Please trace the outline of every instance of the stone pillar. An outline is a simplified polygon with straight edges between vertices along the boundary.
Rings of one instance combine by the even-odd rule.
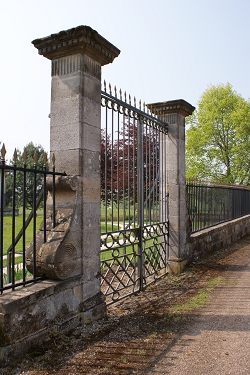
[[[65,230],[65,240],[58,242],[60,249],[54,249],[54,259],[59,259],[59,255],[69,253],[69,263],[74,261],[75,265],[71,265],[70,277],[82,274],[84,300],[91,298],[100,292],[100,283],[99,279],[100,267],[100,147],[101,121],[101,66],[110,63],[119,55],[120,51],[95,31],[87,26],[79,26],[32,42],[40,54],[52,61],[52,81],[51,100],[50,153],[55,155],[57,172],[66,172],[68,181],[58,184],[56,199],[56,208],[60,211],[60,215],[71,216],[69,225]],[[51,249],[46,249],[40,263],[44,263],[41,273],[48,273],[48,277],[53,278],[53,273],[57,278],[60,270],[55,275],[54,266],[46,267],[46,262],[51,262]]]
[[[165,180],[166,180],[169,204],[169,257],[168,259],[170,271],[175,274],[181,272],[188,258],[187,250],[187,213],[186,192],[185,169],[185,117],[192,114],[195,108],[184,100],[175,100],[159,103],[147,104],[153,113],[161,116],[161,118],[169,124],[168,130],[168,134],[165,139],[166,145],[166,163]]]

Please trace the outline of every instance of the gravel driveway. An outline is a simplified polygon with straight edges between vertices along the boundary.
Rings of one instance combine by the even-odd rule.
[[[214,254],[201,261],[191,265],[180,276],[163,278],[144,292],[109,307],[108,317],[96,323],[74,330],[67,336],[59,334],[51,338],[41,347],[36,347],[19,363],[10,363],[8,367],[0,369],[0,375],[66,375],[81,374],[96,375],[101,374],[114,375],[150,374],[159,375],[165,374],[180,375],[250,374],[250,240],[249,235],[233,245]]]

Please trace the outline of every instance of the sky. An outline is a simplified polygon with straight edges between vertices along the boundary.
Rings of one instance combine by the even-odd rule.
[[[49,120],[51,83],[51,61],[39,55],[37,49],[31,44],[32,40],[46,36],[81,25],[89,26],[122,51],[112,64],[102,67],[102,79],[146,103],[151,103],[177,99],[184,99],[195,107],[203,92],[211,85],[230,83],[235,91],[248,101],[250,94],[250,0],[66,0],[0,0],[0,142],[4,143],[7,151],[6,159],[11,158],[15,148],[22,151],[25,145],[32,141],[36,144],[41,144],[48,152],[50,145],[49,136],[50,124]]]

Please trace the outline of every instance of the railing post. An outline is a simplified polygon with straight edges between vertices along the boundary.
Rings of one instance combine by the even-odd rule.
[[[187,241],[187,214],[186,193],[185,170],[185,117],[191,114],[195,108],[184,100],[175,100],[159,103],[147,104],[154,114],[160,114],[163,120],[169,124],[168,131],[168,135],[162,138],[162,147],[166,146],[166,166],[163,172],[163,179],[168,188],[162,187],[168,196],[169,204],[168,203],[169,225],[169,254],[168,261],[170,272],[175,273],[181,272],[188,258],[188,249],[186,245]],[[163,196],[161,203],[165,205]]]
[[[52,61],[52,79],[50,125],[50,153],[55,155],[57,171],[66,172],[68,181],[68,187],[71,183],[71,190],[67,187],[56,196],[56,209],[65,214],[66,210],[71,208],[72,219],[66,245],[76,250],[75,273],[82,275],[82,297],[84,301],[97,295],[100,291],[100,196],[100,171],[101,107],[101,66],[110,63],[119,55],[120,51],[95,31],[87,26],[79,26],[32,42],[40,54]]]

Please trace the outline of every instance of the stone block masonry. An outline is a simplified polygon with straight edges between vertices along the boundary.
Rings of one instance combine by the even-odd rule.
[[[57,227],[51,231],[51,250],[49,243],[37,247],[38,271],[50,278],[56,278],[62,281],[52,280],[17,288],[2,295],[0,299],[0,357],[2,364],[17,355],[22,354],[32,346],[41,341],[54,330],[62,329],[67,330],[79,324],[84,324],[104,316],[106,312],[105,298],[100,291],[100,168],[101,104],[101,67],[112,62],[121,52],[89,26],[80,26],[44,38],[36,39],[32,43],[38,50],[39,54],[51,60],[52,72],[50,140],[50,153],[55,155],[58,171],[66,172],[67,176],[59,181],[56,192],[56,205],[57,217],[61,217],[66,224],[58,223]],[[32,254],[28,250],[27,259],[32,269]],[[68,268],[67,260],[73,254]],[[50,200],[48,196],[48,210],[50,205]],[[48,227],[50,226],[48,213]]]

